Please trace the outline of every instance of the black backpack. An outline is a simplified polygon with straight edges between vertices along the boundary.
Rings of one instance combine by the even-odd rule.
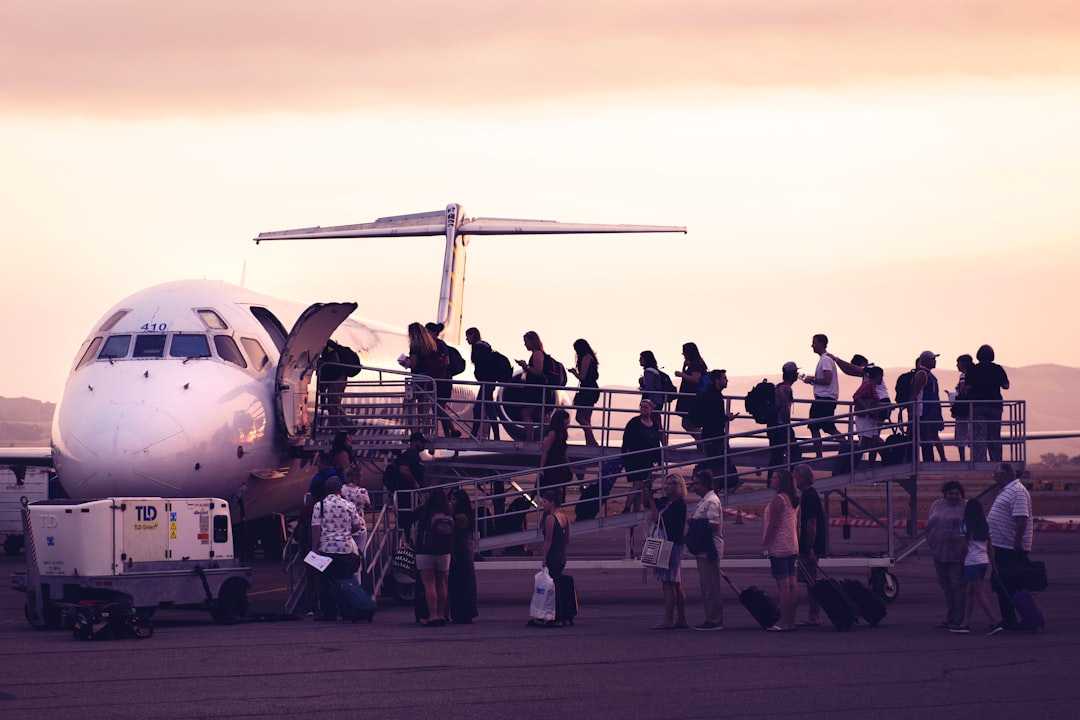
[[[449,359],[448,366],[448,373],[450,377],[457,376],[466,370],[466,362],[460,352],[454,346],[446,345],[446,351]]]
[[[512,378],[513,372],[513,368],[509,359],[503,354],[496,351],[492,351],[489,360],[493,378],[496,382],[507,382]]]
[[[665,393],[676,393],[677,389],[670,376],[664,371],[657,369],[660,378],[661,390]]]
[[[912,369],[902,374],[898,377],[894,388],[896,403],[906,403],[912,401],[911,391],[916,370]]]
[[[776,401],[776,392],[775,385],[764,378],[760,383],[754,386],[745,398],[746,411],[751,414],[756,422],[760,424],[768,424],[776,421],[777,416]]]
[[[352,377],[358,374],[361,369],[361,363],[358,354],[350,347],[338,344],[336,348],[339,363],[350,367],[342,369],[346,376]]]
[[[546,385],[565,387],[568,380],[567,373],[563,364],[550,355],[545,355],[544,373]]]

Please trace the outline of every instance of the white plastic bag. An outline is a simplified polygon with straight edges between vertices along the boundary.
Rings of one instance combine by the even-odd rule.
[[[534,619],[544,622],[553,621],[555,617],[556,601],[554,582],[545,566],[534,577],[534,589],[531,601],[530,616]]]

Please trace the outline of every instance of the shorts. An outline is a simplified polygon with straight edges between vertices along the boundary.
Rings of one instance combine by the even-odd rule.
[[[982,581],[985,577],[988,566],[987,562],[982,564],[968,565],[964,565],[964,580],[971,582],[975,582]]]
[[[450,564],[450,553],[437,555],[416,553],[415,557],[417,570],[419,571],[435,569],[438,572],[448,573]]]
[[[796,568],[797,554],[785,557],[770,557],[769,559],[773,578],[779,580],[796,576]]]
[[[811,405],[809,413],[810,421],[807,426],[812,429],[816,428],[821,429],[831,428],[832,432],[836,432],[834,423],[832,419],[835,414],[837,404],[837,400],[826,398],[815,398]],[[817,422],[813,422],[816,418]]]

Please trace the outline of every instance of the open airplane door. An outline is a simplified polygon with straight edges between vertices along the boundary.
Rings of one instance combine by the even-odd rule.
[[[275,407],[278,423],[291,445],[302,443],[311,428],[312,414],[311,400],[308,391],[311,378],[325,345],[335,330],[357,307],[357,303],[317,303],[310,306],[300,315],[287,338],[279,360],[276,375]]]

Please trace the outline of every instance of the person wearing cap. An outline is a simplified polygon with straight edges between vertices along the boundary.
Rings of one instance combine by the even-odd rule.
[[[782,381],[776,385],[775,394],[776,416],[768,425],[767,433],[770,447],[770,478],[777,468],[788,465],[801,459],[801,453],[795,441],[794,429],[790,427],[793,399],[793,383],[797,380],[798,367],[794,361],[787,361],[782,367]]]
[[[938,354],[925,350],[918,357],[916,370],[912,380],[911,396],[915,403],[913,414],[918,420],[918,429],[922,460],[926,462],[933,462],[935,446],[942,463],[946,460],[944,446],[939,437],[939,432],[944,428],[938,380],[931,371],[936,367]]]
[[[813,386],[814,400],[810,408],[809,417],[811,421],[808,425],[813,438],[817,457],[822,457],[822,444],[820,438],[823,431],[831,436],[839,434],[833,419],[839,395],[839,386],[836,364],[827,352],[828,338],[825,334],[815,334],[812,339],[812,350],[820,356],[813,376],[808,375],[804,376],[804,382]]]
[[[341,497],[342,480],[335,476],[326,481],[326,497],[314,505],[312,516],[312,547],[318,552],[331,558],[331,563],[320,575],[321,614],[316,616],[317,620],[332,621],[337,619],[337,607],[334,595],[334,584],[355,574],[360,564],[359,554],[353,536],[361,528],[361,520],[355,505]]]

